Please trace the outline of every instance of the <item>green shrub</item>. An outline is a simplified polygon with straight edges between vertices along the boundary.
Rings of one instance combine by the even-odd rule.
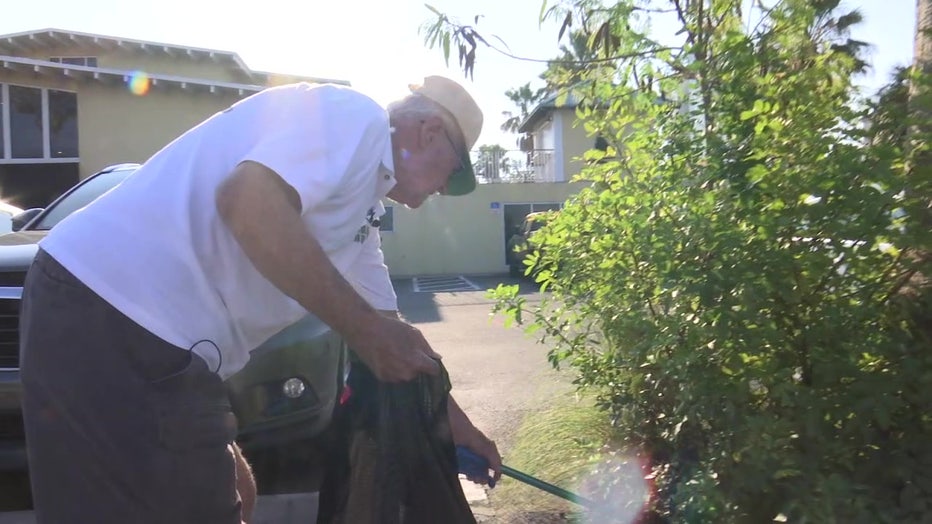
[[[932,360],[928,249],[930,232],[921,225],[918,212],[928,201],[928,166],[910,165],[929,137],[914,137],[911,146],[886,126],[865,125],[878,115],[899,114],[858,99],[850,79],[860,65],[850,43],[825,29],[842,27],[826,2],[780,1],[752,28],[735,2],[692,2],[681,18],[687,51],[619,62],[616,78],[605,80],[603,67],[574,85],[584,125],[611,145],[606,152],[592,151],[580,179],[590,182],[539,234],[538,280],[553,296],[539,305],[524,303],[513,287],[496,289],[497,310],[530,323],[552,347],[550,360],[577,368],[580,386],[594,390],[624,442],[648,454],[656,493],[646,518],[666,522],[918,522],[932,514]],[[607,15],[613,53],[637,51],[650,43],[616,18],[630,2],[620,2]],[[660,78],[647,89],[642,82],[623,81],[634,71]],[[593,4],[576,1],[558,15],[578,16]],[[927,78],[912,78],[916,86],[927,86]]]

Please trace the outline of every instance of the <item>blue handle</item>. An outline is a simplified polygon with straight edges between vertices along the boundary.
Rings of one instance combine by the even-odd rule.
[[[496,483],[493,477],[489,476],[489,464],[487,460],[462,446],[457,446],[456,449],[459,472],[471,478],[486,478],[488,483],[489,487],[494,488]]]

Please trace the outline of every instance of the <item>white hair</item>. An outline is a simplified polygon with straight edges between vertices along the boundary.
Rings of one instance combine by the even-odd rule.
[[[436,116],[441,118],[445,126],[454,138],[459,138],[463,143],[462,132],[453,115],[445,108],[430,98],[417,93],[413,93],[403,98],[389,104],[387,108],[393,127],[398,123],[415,120],[422,120]]]

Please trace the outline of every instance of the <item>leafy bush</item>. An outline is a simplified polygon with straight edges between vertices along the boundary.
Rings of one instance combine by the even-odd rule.
[[[750,25],[736,2],[691,2],[678,13],[685,41],[680,52],[665,51],[626,22],[634,2],[621,2],[600,12],[583,0],[549,13],[570,20],[600,21],[589,43],[620,58],[613,76],[606,79],[604,63],[574,86],[573,94],[583,100],[578,114],[589,130],[611,143],[607,151],[592,151],[580,179],[590,182],[535,238],[543,253],[533,261],[551,298],[539,304],[525,303],[512,287],[495,289],[496,310],[530,323],[552,347],[550,360],[575,366],[581,387],[594,389],[624,441],[648,454],[656,493],[645,519],[666,522],[917,522],[932,514],[932,341],[929,285],[929,232],[918,217],[929,196],[928,166],[912,165],[929,138],[890,132],[891,124],[869,125],[881,115],[900,119],[892,128],[908,129],[907,113],[861,101],[850,83],[859,66],[857,46],[840,30],[856,20],[830,16],[837,2],[782,1]],[[914,85],[925,90],[929,79],[913,77]]]

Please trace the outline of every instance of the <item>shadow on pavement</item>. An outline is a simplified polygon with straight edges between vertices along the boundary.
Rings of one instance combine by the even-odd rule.
[[[435,293],[421,293],[417,294],[412,294],[404,297],[398,296],[398,306],[406,321],[412,324],[438,322],[443,320],[438,304],[435,298]]]

